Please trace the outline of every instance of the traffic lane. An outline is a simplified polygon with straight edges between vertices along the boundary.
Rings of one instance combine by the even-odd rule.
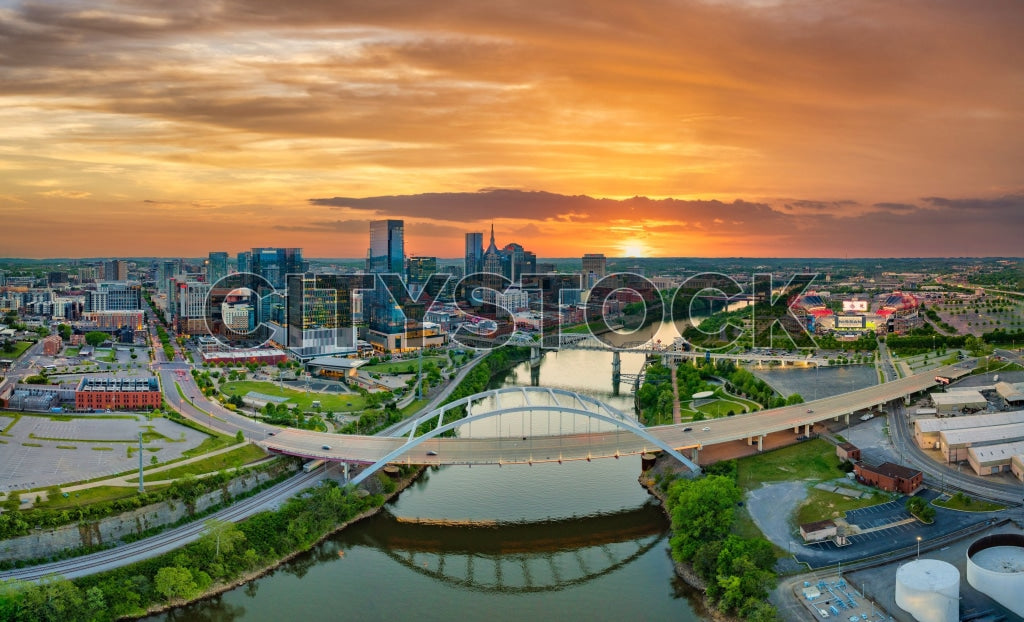
[[[393,461],[432,465],[457,464],[483,464],[549,462],[630,455],[659,450],[657,446],[628,432],[605,432],[579,435],[489,439],[434,438],[427,440],[394,457]],[[349,435],[335,435],[290,429],[286,429],[260,442],[262,446],[275,451],[307,457],[373,463],[408,444],[405,438]]]
[[[208,401],[199,405],[212,407],[206,412],[199,410],[194,404],[187,400],[182,400],[174,386],[175,381],[181,386],[184,380],[183,393],[195,395],[198,389],[192,381],[190,375],[183,379],[171,371],[165,370],[160,373],[164,389],[164,397],[172,407],[188,418],[203,425],[228,434],[233,435],[240,429],[254,440],[259,440],[276,428],[258,423],[247,417],[222,409]]]

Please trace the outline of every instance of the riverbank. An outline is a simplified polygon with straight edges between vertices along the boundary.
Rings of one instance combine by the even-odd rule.
[[[653,466],[639,476],[638,481],[652,496],[659,500],[661,509],[671,524],[671,517],[667,505],[667,495],[661,484],[666,485],[677,477],[684,476],[690,472],[673,458],[664,454],[659,454]],[[731,616],[720,611],[712,601],[707,594],[707,586],[704,580],[696,573],[691,564],[679,561],[672,558],[675,575],[690,587],[701,593],[699,600],[703,610],[702,613],[716,622],[743,622],[742,618]]]
[[[419,465],[413,472],[393,480],[395,485],[393,491],[382,493],[382,502],[336,525],[307,546],[284,555],[268,565],[244,574],[228,582],[213,585],[201,595],[191,599],[172,602],[148,608],[144,614],[119,617],[118,620],[137,620],[199,602],[210,599],[262,577],[313,548],[339,532],[361,521],[374,516],[382,510],[387,503],[396,497],[416,481],[427,467]],[[383,488],[379,479],[369,479],[370,486]],[[355,494],[367,491],[360,489]],[[380,478],[389,477],[381,473]]]

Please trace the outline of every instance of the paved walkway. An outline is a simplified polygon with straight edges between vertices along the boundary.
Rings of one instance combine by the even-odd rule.
[[[673,424],[681,424],[681,411],[678,385],[678,381],[676,373],[676,365],[673,361],[669,367],[671,374],[671,379],[673,394]]]

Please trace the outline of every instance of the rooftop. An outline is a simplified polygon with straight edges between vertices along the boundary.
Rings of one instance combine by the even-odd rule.
[[[889,477],[900,479],[909,480],[921,474],[920,471],[889,462],[885,462],[877,466],[871,466],[861,462],[859,467],[863,470],[869,471]]]
[[[916,419],[915,425],[920,433],[933,433],[942,431],[1012,424],[1024,423],[1024,410],[1008,412],[962,416],[951,418],[932,418]]]

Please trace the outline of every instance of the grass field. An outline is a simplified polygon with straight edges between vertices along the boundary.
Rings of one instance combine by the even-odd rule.
[[[735,414],[740,414],[745,412],[744,405],[737,402],[729,401],[721,399],[699,406],[697,410],[712,418],[717,418],[726,417],[730,410]]]
[[[133,487],[107,486],[98,486],[69,493],[67,499],[60,495],[55,496],[51,495],[47,500],[34,507],[55,510],[70,509],[85,505],[133,497],[138,494],[137,488]]]
[[[230,451],[188,464],[145,476],[147,481],[161,481],[177,479],[186,475],[198,475],[216,472],[222,470],[240,467],[266,457],[267,453],[255,445],[247,444]],[[127,481],[138,482],[137,477]]]
[[[936,499],[932,504],[949,509],[970,512],[984,512],[995,511],[1005,509],[1005,506],[990,502],[976,499],[966,498],[966,502],[954,497]]]
[[[80,348],[76,346],[72,347],[66,347],[63,353],[65,357],[73,357],[78,356],[79,352],[80,352]]]
[[[187,450],[182,453],[183,458],[190,458],[217,450],[231,445],[237,442],[235,438],[223,435],[208,436],[197,447]]]
[[[23,341],[19,341],[14,344],[14,350],[10,352],[0,350],[0,358],[9,359],[15,359],[21,356],[27,349],[33,345],[33,342]]]
[[[796,523],[801,524],[833,518],[841,517],[848,511],[883,503],[889,500],[885,495],[875,493],[871,497],[854,499],[835,493],[812,488],[804,501],[796,511]]]
[[[371,365],[367,365],[360,368],[360,370],[368,372],[385,373],[416,373],[419,364],[416,358],[399,361],[393,361]],[[447,357],[432,356],[423,358],[424,367],[429,362],[434,362],[437,367],[443,369],[448,363]]]
[[[832,445],[822,439],[815,439],[761,454],[738,459],[738,484],[745,489],[751,490],[766,482],[801,480],[822,481],[832,479],[842,474],[838,467],[840,462]]]
[[[322,411],[332,411],[336,412],[357,411],[364,409],[365,401],[361,395],[355,394],[338,395],[321,393],[299,391],[277,385],[269,382],[251,381],[235,381],[221,385],[220,390],[227,395],[231,396],[236,395],[243,397],[251,391],[273,396],[287,398],[289,403],[293,403],[303,410],[312,410],[312,401],[316,400],[320,401]]]

